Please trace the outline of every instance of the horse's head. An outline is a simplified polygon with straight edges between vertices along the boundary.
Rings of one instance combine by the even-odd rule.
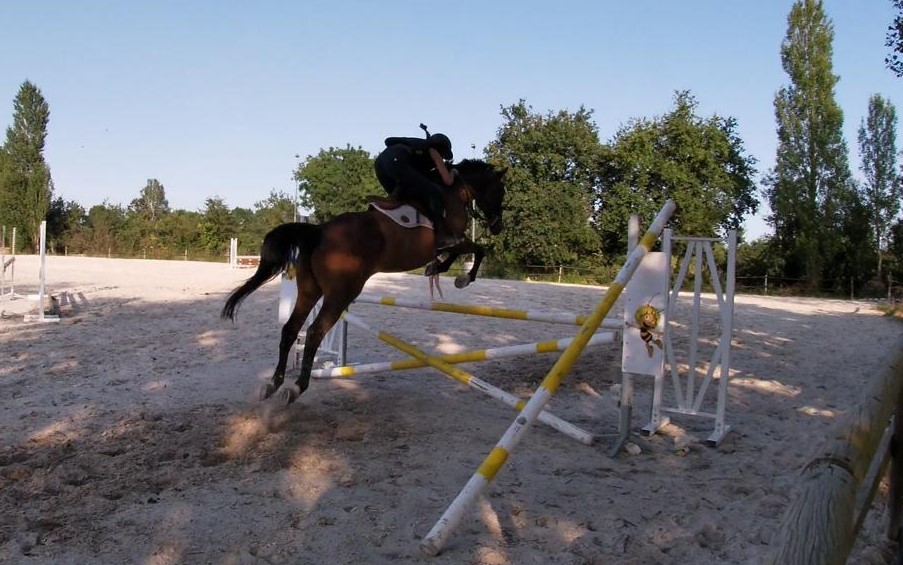
[[[492,234],[497,235],[502,231],[503,227],[502,215],[505,192],[504,170],[498,170],[486,161],[466,159],[455,165],[461,181],[472,189],[476,206],[482,214],[482,219]]]

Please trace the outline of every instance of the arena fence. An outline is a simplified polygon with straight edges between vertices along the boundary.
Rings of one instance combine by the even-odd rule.
[[[764,563],[775,565],[840,565],[846,562],[890,460],[888,505],[889,509],[888,538],[901,542],[903,483],[903,462],[900,443],[903,438],[903,338],[900,338],[882,364],[881,372],[868,383],[859,401],[821,449],[820,454],[803,468],[797,494],[785,512],[771,544],[774,548]],[[896,562],[901,563],[899,553]]]

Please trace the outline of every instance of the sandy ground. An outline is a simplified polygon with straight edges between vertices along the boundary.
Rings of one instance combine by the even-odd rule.
[[[605,455],[617,424],[613,386],[620,381],[620,347],[604,346],[585,352],[550,406],[556,413],[604,437],[594,446],[584,446],[540,425],[532,429],[438,558],[421,556],[417,545],[512,421],[513,411],[429,369],[317,382],[292,407],[280,408],[256,401],[257,388],[272,375],[278,340],[276,281],[247,299],[235,324],[218,319],[226,293],[251,273],[221,264],[48,257],[48,289],[76,293],[79,303],[56,324],[23,323],[27,300],[0,300],[0,562],[55,564],[433,563],[438,564],[691,564],[756,563],[764,555],[801,470],[878,369],[903,328],[864,302],[738,296],[727,420],[733,429],[718,449],[704,446],[712,421],[678,417],[659,434],[640,441],[641,454]],[[451,352],[573,336],[574,327],[358,305],[353,310],[371,323],[431,351]],[[444,284],[446,300],[512,308],[589,313],[602,295],[601,288],[480,280],[466,291]],[[548,354],[461,367],[498,386],[524,396],[534,389],[558,357]],[[850,563],[884,563],[882,491]],[[408,275],[380,275],[368,283],[368,294],[428,297],[425,279]],[[349,354],[354,363],[404,357],[370,336],[351,328]],[[17,257],[16,292],[35,293],[39,263],[34,256]],[[647,422],[651,386],[649,379],[638,379],[635,430]],[[689,453],[674,450],[675,438],[690,438]]]

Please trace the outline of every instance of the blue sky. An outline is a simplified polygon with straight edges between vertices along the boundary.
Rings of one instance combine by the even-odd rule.
[[[657,116],[669,110],[675,90],[689,89],[700,102],[700,114],[735,116],[748,153],[758,158],[760,173],[773,166],[776,143],[772,97],[787,80],[781,68],[779,50],[792,0],[572,1],[462,1],[429,3],[420,1],[223,1],[5,0],[0,3],[0,52],[0,127],[11,123],[13,100],[23,80],[32,80],[42,91],[52,110],[46,152],[58,195],[88,207],[106,201],[127,205],[152,177],[162,181],[171,207],[199,211],[208,197],[219,196],[230,206],[250,207],[275,189],[290,192],[296,162],[327,147],[361,146],[375,155],[388,135],[419,135],[420,121],[452,137],[458,157],[479,156],[501,124],[500,108],[524,99],[537,112],[591,108],[604,141],[632,118]],[[894,15],[890,0],[825,0],[825,8],[834,25],[834,70],[841,78],[835,95],[845,114],[845,133],[855,174],[859,174],[856,131],[872,94],[879,93],[903,111],[903,83],[883,67],[885,31]],[[755,238],[769,230],[760,216],[747,222],[748,235]]]

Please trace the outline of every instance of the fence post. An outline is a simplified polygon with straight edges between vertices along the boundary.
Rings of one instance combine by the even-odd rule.
[[[901,522],[903,522],[903,514],[901,506],[903,495],[903,443],[903,395],[903,391],[898,395],[894,419],[894,426],[890,449],[891,457],[891,465],[889,475],[889,491],[888,496],[889,516],[887,536],[893,541],[898,542],[903,538],[901,530]]]
[[[767,296],[768,294],[768,275],[766,272],[765,277],[764,286],[765,284],[764,291],[764,295]]]

